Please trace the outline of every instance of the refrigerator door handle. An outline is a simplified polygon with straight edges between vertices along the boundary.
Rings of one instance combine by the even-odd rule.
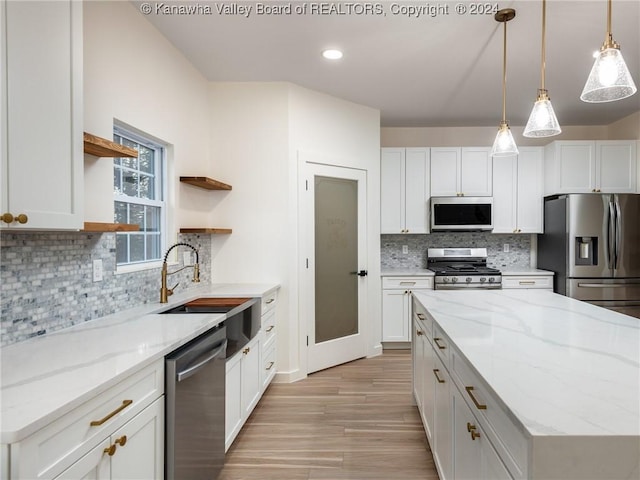
[[[610,199],[607,213],[606,226],[607,230],[606,235],[606,241],[607,247],[605,251],[606,254],[607,266],[609,269],[613,269],[615,265],[615,245],[613,244],[615,236],[615,209],[612,201]]]
[[[621,216],[620,204],[616,195],[615,202],[615,209],[616,213],[615,222],[615,232],[614,259],[614,263],[613,268],[616,269],[618,268],[618,261],[620,256],[621,244],[621,231],[622,227],[621,222],[622,214]]]

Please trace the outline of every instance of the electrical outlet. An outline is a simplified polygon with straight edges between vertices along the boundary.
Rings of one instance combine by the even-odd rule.
[[[191,252],[183,252],[183,266],[187,266],[192,264],[192,259]]]
[[[404,254],[408,254],[408,247],[407,245],[403,245],[402,248],[402,253]]]
[[[93,282],[99,282],[103,280],[103,264],[102,259],[96,259],[92,261],[93,267]]]
[[[510,250],[510,245],[508,243],[504,243],[506,244],[503,244],[503,251],[504,253],[508,253]]]

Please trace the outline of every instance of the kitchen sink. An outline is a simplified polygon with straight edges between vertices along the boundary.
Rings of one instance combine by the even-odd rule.
[[[225,305],[217,306],[196,306],[185,304],[171,308],[160,313],[165,314],[173,314],[196,313],[227,313],[238,306]]]

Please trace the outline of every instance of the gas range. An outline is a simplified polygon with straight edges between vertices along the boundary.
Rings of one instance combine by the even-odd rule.
[[[501,271],[487,266],[487,248],[429,248],[427,254],[427,268],[435,273],[434,289],[500,289],[502,282]]]

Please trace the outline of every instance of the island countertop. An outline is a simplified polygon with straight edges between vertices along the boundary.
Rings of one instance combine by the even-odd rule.
[[[530,436],[637,436],[640,448],[640,320],[546,291],[536,290],[458,291],[421,291],[413,293],[462,354]]]
[[[222,314],[178,314],[166,315],[159,313],[172,307],[199,297],[262,297],[277,289],[278,284],[214,284],[190,289],[184,293],[173,295],[167,304],[154,303],[137,307],[5,347],[1,348],[0,420],[1,434],[0,443],[4,444],[17,442],[88,400],[215,326],[227,317]]]

